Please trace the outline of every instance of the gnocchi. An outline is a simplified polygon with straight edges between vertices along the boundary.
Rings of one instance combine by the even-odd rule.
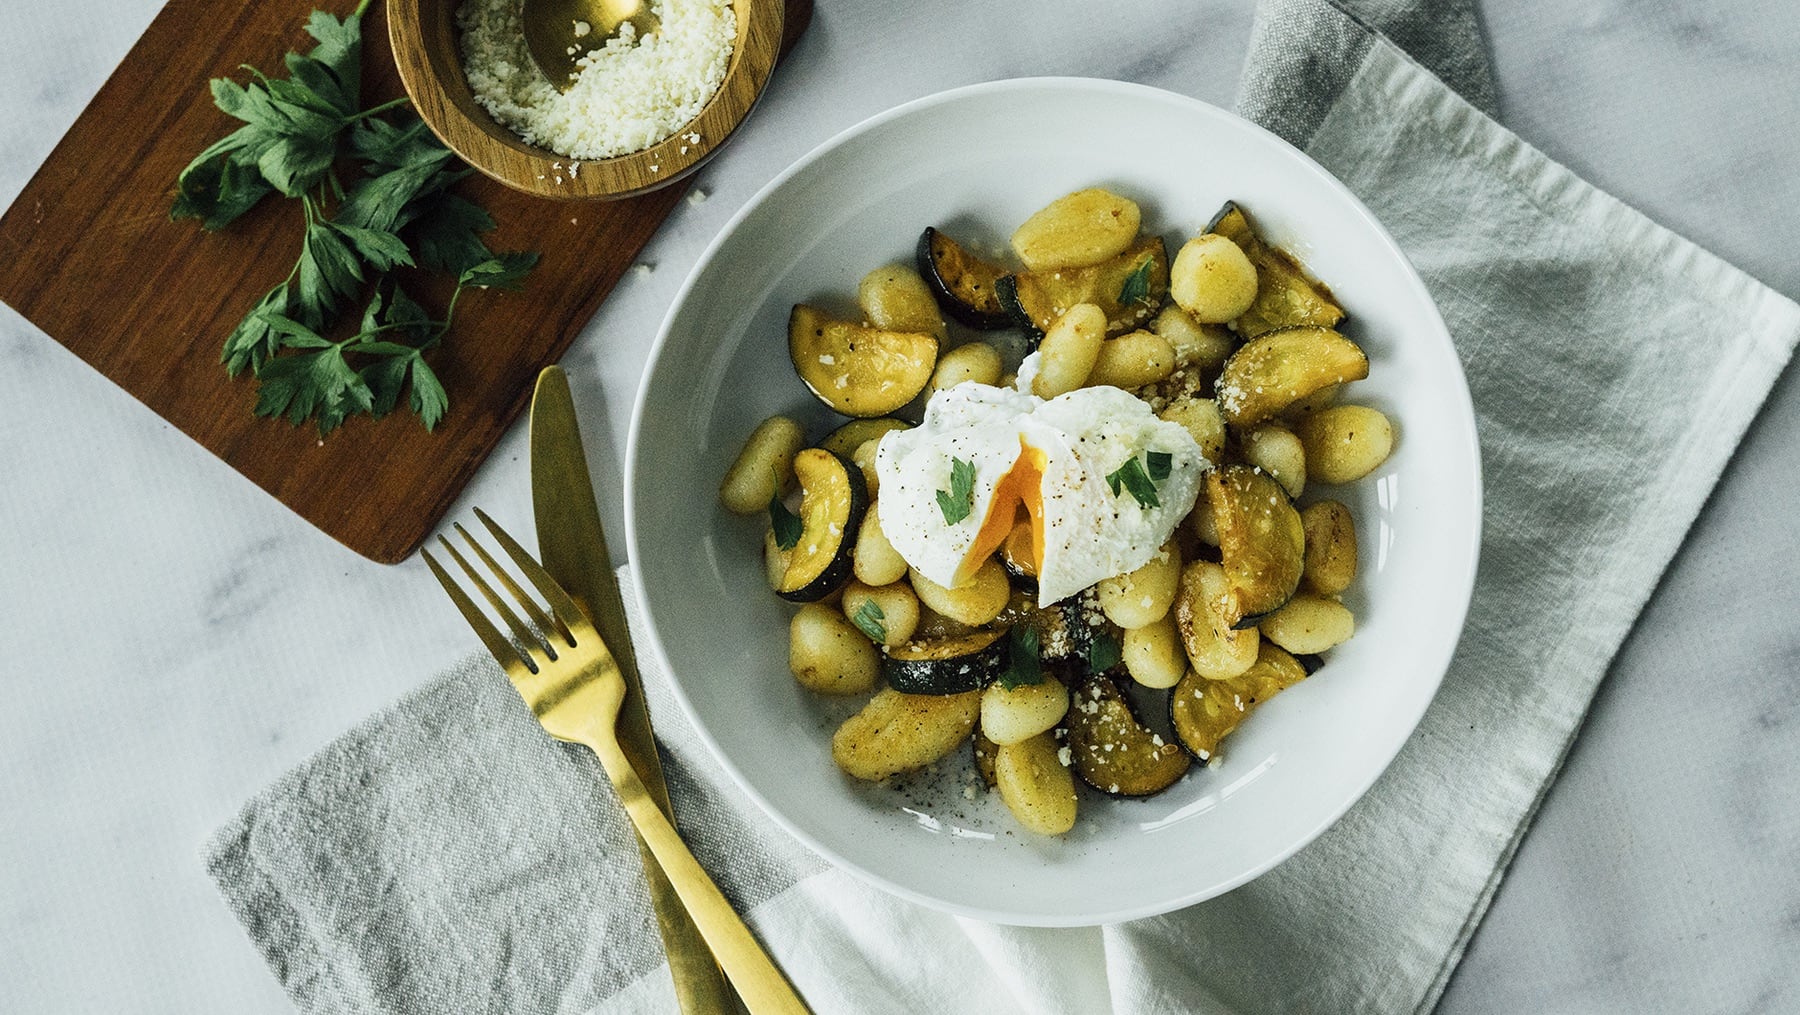
[[[1038,271],[1095,265],[1123,253],[1138,236],[1142,211],[1135,202],[1100,188],[1088,188],[1059,198],[1030,216],[1011,236],[1012,248],[1029,270]]]
[[[876,269],[865,275],[858,287],[858,305],[870,324],[883,331],[925,333],[944,341],[947,331],[929,287],[917,271],[905,264],[895,264]]]
[[[735,514],[752,515],[765,511],[772,499],[791,490],[794,482],[793,460],[805,444],[805,430],[793,419],[778,415],[764,420],[750,435],[721,482],[720,499],[722,505]]]
[[[1044,336],[1038,351],[1040,360],[1031,390],[1041,398],[1050,399],[1083,386],[1097,361],[1106,333],[1106,316],[1097,305],[1083,303],[1075,306],[1056,319]]]
[[[1345,404],[1322,409],[1300,420],[1296,425],[1296,431],[1316,477],[1326,484],[1346,484],[1362,478],[1384,463],[1392,451],[1394,439],[1391,421],[1378,410],[1365,406]]]
[[[1107,385],[1128,389],[1134,389],[1162,380],[1170,375],[1175,365],[1175,353],[1167,340],[1150,331],[1138,330],[1102,342],[1083,386]]]
[[[720,482],[720,504],[735,515],[770,515],[762,531],[765,574],[772,589],[799,605],[789,621],[789,666],[796,683],[822,695],[868,697],[832,734],[831,757],[847,777],[877,782],[934,765],[968,742],[976,771],[1025,830],[1055,836],[1074,828],[1083,794],[1148,795],[1178,782],[1267,697],[1304,679],[1319,655],[1355,635],[1356,616],[1342,598],[1358,575],[1356,523],[1343,501],[1308,498],[1310,485],[1352,483],[1376,470],[1394,449],[1393,423],[1375,407],[1338,403],[1346,383],[1368,375],[1367,355],[1336,326],[1345,315],[1328,288],[1259,236],[1236,204],[1168,256],[1161,236],[1146,232],[1134,199],[1093,187],[1050,201],[1010,235],[1018,270],[928,228],[918,244],[918,268],[890,263],[861,276],[855,296],[862,323],[797,304],[789,320],[789,351],[798,379],[823,403],[849,419],[811,444],[797,419],[772,415],[753,431]],[[951,586],[928,579],[896,549],[882,523],[877,458],[883,439],[919,419],[908,401],[970,383],[1021,388],[1047,400],[1087,387],[1121,388],[1188,433],[1207,460],[1196,502],[1151,559],[1059,603],[1036,602],[1044,540],[1035,501],[986,517]],[[937,501],[950,525],[956,496],[975,496],[953,470]],[[1144,722],[1134,710],[1150,699],[1166,702],[1168,724]],[[805,555],[820,573],[797,596],[792,572]],[[1017,327],[1036,358],[1023,360],[1019,341],[970,333]],[[1167,478],[1167,463],[1145,457],[1137,483]]]
[[[1229,238],[1209,233],[1190,240],[1177,252],[1170,269],[1170,294],[1172,299],[1197,322],[1203,324],[1220,324],[1233,320],[1249,309],[1257,294],[1257,273],[1255,267],[1241,248]]]
[[[847,695],[867,692],[875,686],[880,670],[879,658],[874,646],[837,609],[817,603],[803,604],[790,622],[790,669],[797,680],[810,690],[824,694]]]

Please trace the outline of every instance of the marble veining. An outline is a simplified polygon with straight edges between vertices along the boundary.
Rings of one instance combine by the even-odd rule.
[[[352,725],[476,647],[417,559],[389,568],[355,557],[256,489],[7,309],[0,321],[0,787],[0,1011],[287,1012],[287,1000],[199,867],[200,841],[250,795]],[[1626,645],[1441,1006],[1442,1012],[1800,1011],[1800,697],[1800,529],[1792,524],[1793,463],[1800,457],[1800,381],[1788,370]],[[1800,294],[1792,172],[1800,149],[1800,7],[1782,0],[1525,3],[1483,3],[1507,124],[1580,173],[1791,296]],[[697,181],[710,200],[680,206],[642,256],[654,272],[628,273],[567,357],[615,555],[624,552],[619,480],[636,383],[668,302],[718,228],[776,172],[837,131],[885,107],[957,84],[1025,74],[1072,73],[1145,81],[1229,105],[1250,27],[1252,0],[1119,5],[1096,27],[1092,7],[1067,0],[973,4],[931,0],[907,5],[820,3],[814,25],[745,129]],[[0,52],[0,202],[10,202],[158,8],[158,0],[71,0],[51,6],[6,0]],[[530,518],[523,426],[506,436],[451,512],[460,519],[477,503],[503,520]],[[55,636],[75,615],[105,618],[67,665],[50,665]],[[86,702],[80,724],[67,719],[67,701]]]

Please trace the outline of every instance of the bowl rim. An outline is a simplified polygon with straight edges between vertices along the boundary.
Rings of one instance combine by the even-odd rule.
[[[694,117],[660,141],[641,150],[603,159],[575,159],[526,142],[476,103],[473,116],[454,101],[435,50],[427,45],[421,20],[426,4],[443,10],[443,16],[452,19],[463,0],[394,0],[386,9],[389,43],[403,89],[428,130],[463,162],[490,179],[533,196],[566,200],[617,200],[656,191],[692,175],[726,144],[752,113],[765,92],[780,54],[787,13],[785,0],[731,0],[738,29],[726,71],[717,89]],[[524,172],[514,175],[501,167],[501,161],[523,159]],[[683,141],[699,123],[705,126],[698,143]],[[469,92],[459,52],[451,60]],[[620,178],[643,181],[621,186],[606,183]],[[719,119],[721,110],[729,117],[722,129],[710,120]],[[450,121],[467,130],[467,135],[451,128]],[[578,164],[580,172],[569,172],[570,164]]]
[[[1484,518],[1483,469],[1473,401],[1447,325],[1415,266],[1374,213],[1330,171],[1272,131],[1212,103],[1151,85],[1082,76],[1035,76],[976,83],[928,94],[878,112],[832,135],[774,176],[736,211],[706,246],[671,301],[648,353],[632,407],[624,466],[624,518],[630,579],[639,584],[640,532],[637,524],[642,432],[652,378],[679,315],[703,274],[744,221],[790,180],[851,139],[901,117],[982,94],[1032,90],[1078,89],[1127,94],[1185,105],[1207,115],[1224,116],[1283,149],[1351,209],[1381,246],[1405,268],[1404,282],[1425,312],[1424,322],[1453,353],[1449,397],[1470,423],[1461,451],[1469,461],[1468,486],[1460,494],[1471,507],[1472,521],[1446,574],[1446,586],[1458,592],[1445,626],[1455,631],[1429,659],[1430,693],[1419,696],[1417,708],[1402,717],[1407,734],[1382,749],[1367,777],[1282,850],[1237,875],[1157,900],[1073,915],[1006,911],[970,905],[920,892],[840,855],[770,804],[711,734],[676,674],[641,583],[636,594],[644,634],[675,698],[705,749],[746,796],[778,826],[835,867],[898,897],[944,912],[1014,926],[1073,927],[1106,924],[1160,915],[1215,898],[1263,875],[1313,842],[1363,799],[1417,731],[1418,725],[1438,694],[1467,623],[1479,561]]]

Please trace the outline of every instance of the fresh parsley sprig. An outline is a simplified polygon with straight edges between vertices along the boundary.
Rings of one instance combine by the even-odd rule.
[[[224,228],[272,193],[299,201],[303,219],[300,253],[290,274],[267,292],[225,339],[220,359],[233,377],[248,371],[258,379],[257,413],[300,423],[312,418],[324,436],[355,412],[382,416],[397,407],[402,394],[428,430],[436,427],[448,406],[447,395],[424,355],[442,343],[466,288],[516,289],[535,264],[537,254],[491,252],[480,236],[495,224],[483,209],[448,189],[471,172],[432,136],[403,98],[361,109],[362,17],[371,0],[365,0],[345,19],[314,10],[305,28],[316,44],[310,52],[285,55],[286,78],[274,78],[252,67],[246,83],[220,78],[210,82],[215,105],[244,124],[200,153],[179,175],[171,218],[196,218],[207,231]],[[392,273],[401,268],[425,269],[456,277],[456,286],[441,318],[435,319],[406,293]],[[360,328],[342,341],[328,338],[346,305],[367,292]],[[360,170],[347,186],[338,173],[347,164]]]

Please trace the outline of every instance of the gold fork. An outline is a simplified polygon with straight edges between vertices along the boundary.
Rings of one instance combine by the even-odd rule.
[[[807,1013],[807,1009],[681,839],[677,830],[654,802],[619,746],[615,728],[626,689],[621,671],[584,611],[511,536],[479,509],[474,512],[548,605],[548,612],[459,524],[454,526],[483,565],[529,619],[527,624],[456,547],[440,534],[439,541],[511,631],[511,639],[502,634],[429,551],[423,553],[428,566],[547,731],[558,740],[587,746],[598,756],[627,813],[654,854],[722,968],[751,1013]]]

